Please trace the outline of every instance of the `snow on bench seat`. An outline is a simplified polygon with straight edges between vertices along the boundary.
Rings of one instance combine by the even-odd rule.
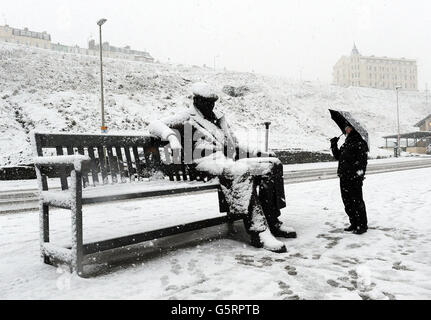
[[[174,182],[167,180],[160,180],[120,184],[106,185],[94,187],[88,187],[83,190],[82,200],[84,204],[94,203],[136,198],[158,196],[176,194],[203,190],[216,189],[219,184],[217,178],[209,182],[185,181],[178,181]]]
[[[104,185],[93,187],[88,187],[82,190],[82,204],[86,204],[97,203],[120,200],[160,196],[199,191],[215,189],[219,186],[218,179],[212,181],[207,182],[187,181],[180,181],[174,182],[167,180],[163,180],[129,183],[122,184]],[[72,195],[70,190],[52,190],[40,192],[43,203],[62,208],[71,208],[72,200]]]

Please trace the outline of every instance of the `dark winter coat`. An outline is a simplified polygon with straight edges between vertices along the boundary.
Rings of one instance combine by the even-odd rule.
[[[368,148],[367,144],[356,131],[352,131],[347,137],[344,143],[339,150],[337,145],[337,141],[333,140],[331,142],[331,147],[334,158],[339,161],[337,175],[342,179],[347,179],[349,180],[354,179],[363,180],[366,171],[367,165],[367,156]]]

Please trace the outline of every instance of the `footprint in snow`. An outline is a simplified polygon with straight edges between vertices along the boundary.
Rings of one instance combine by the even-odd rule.
[[[280,281],[279,280],[278,285],[281,291],[278,292],[277,295],[278,296],[282,297],[283,300],[300,300],[300,297],[291,290],[289,285],[288,285],[282,281]]]
[[[160,278],[160,279],[162,286],[165,286],[169,284],[169,277],[166,275]]]
[[[344,229],[342,228],[335,228],[337,229],[330,230],[329,233],[344,233]]]
[[[188,266],[187,270],[189,271],[193,271],[195,269],[196,265],[196,264],[198,261],[194,259],[193,259],[188,262]]]
[[[297,274],[296,268],[288,265],[286,266],[285,267],[286,271],[287,269],[288,274],[292,276],[296,276]]]
[[[302,254],[298,252],[298,253],[288,255],[290,256],[288,257],[299,258],[303,259],[307,259],[309,258],[302,255]]]
[[[172,259],[171,262],[171,272],[177,275],[179,275],[180,274],[182,269],[181,264],[180,266],[177,259]]]
[[[328,281],[327,279],[327,283],[333,287],[338,288],[340,285],[341,284],[336,281],[331,279],[329,279]]]
[[[392,268],[396,270],[407,271],[415,271],[411,269],[404,265],[403,265],[401,261],[397,262],[395,262],[392,267]]]
[[[330,249],[336,246],[342,238],[340,237],[336,237],[325,234],[320,234],[316,237],[318,238],[322,238],[329,241],[329,243],[324,247]]]

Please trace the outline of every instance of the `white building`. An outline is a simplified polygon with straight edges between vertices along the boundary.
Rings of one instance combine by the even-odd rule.
[[[347,87],[351,86],[366,87],[382,89],[394,89],[398,86],[405,90],[418,90],[417,69],[416,60],[402,58],[400,59],[384,57],[366,56],[361,55],[355,45],[354,46],[350,56],[343,56],[338,60],[333,69],[333,83],[342,86]]]

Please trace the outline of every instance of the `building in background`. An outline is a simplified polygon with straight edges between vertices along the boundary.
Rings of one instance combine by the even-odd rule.
[[[420,129],[420,131],[426,131],[431,132],[431,114],[429,114],[429,115],[414,125],[415,127],[419,127]]]
[[[51,49],[51,36],[46,31],[42,32],[37,32],[28,30],[28,28],[21,29],[13,28],[8,25],[3,25],[5,26],[0,26],[0,39],[6,42],[14,43],[43,48],[46,49]]]
[[[4,26],[0,26],[0,41],[2,41],[24,45],[37,47],[67,53],[72,53],[95,56],[99,56],[99,45],[93,40],[89,41],[88,48],[82,48],[76,45],[74,46],[70,46],[59,43],[51,43],[51,35],[46,32],[37,32],[31,31],[26,28],[22,29],[12,28],[7,25]],[[154,59],[148,52],[144,51],[133,50],[128,46],[121,48],[112,46],[107,42],[103,42],[103,57],[140,61],[147,62],[154,62]]]
[[[431,114],[430,114],[424,118],[415,124],[414,123],[414,127],[418,127],[419,131],[412,132],[400,134],[401,149],[408,152],[415,153],[423,154],[427,153],[431,153],[430,147],[431,143]],[[385,148],[390,150],[394,148],[397,142],[398,137],[397,133],[392,135],[384,136],[385,142]]]
[[[148,62],[154,62],[154,59],[148,52],[144,51],[132,50],[130,46],[120,47],[111,46],[108,42],[103,42],[102,47],[104,56],[114,58],[122,58],[127,57],[132,59],[132,60]],[[98,53],[100,49],[99,44],[96,44],[95,40],[90,40],[88,43],[88,50],[94,52]]]
[[[418,90],[417,71],[417,65],[416,60],[402,58],[400,59],[384,57],[366,56],[361,55],[355,45],[354,46],[350,56],[343,56],[338,60],[333,69],[333,84],[345,87],[352,86],[394,90],[398,86],[405,90]]]

